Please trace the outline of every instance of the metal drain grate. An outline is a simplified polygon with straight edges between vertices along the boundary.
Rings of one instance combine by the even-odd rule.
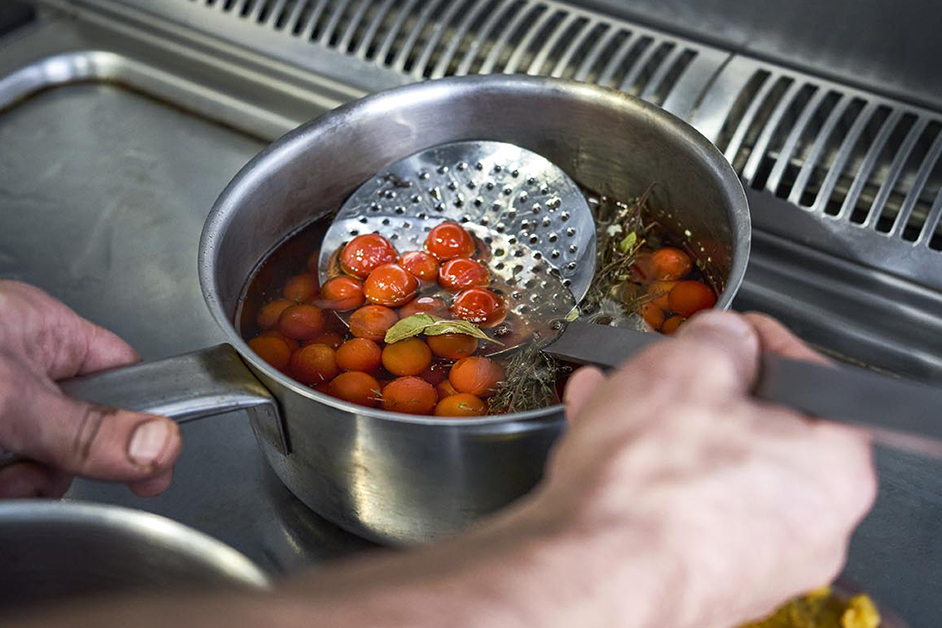
[[[828,230],[844,229],[862,232],[875,246],[854,248],[853,257],[884,269],[889,266],[907,276],[915,276],[938,288],[942,282],[942,235],[942,115],[744,58],[736,58],[726,67],[712,89],[723,95],[711,102],[727,101],[723,116],[711,109],[709,94],[692,121],[713,140],[751,188],[767,191],[816,216]],[[917,268],[921,254],[930,266]]]
[[[728,58],[730,54],[558,2],[518,0],[168,0],[157,6],[146,0],[124,0],[128,4],[184,22],[240,44],[258,48],[278,59],[286,57],[286,43],[317,47],[310,56],[329,54],[383,71],[384,75],[349,71],[352,66],[312,63],[309,68],[371,91],[411,81],[456,75],[498,73],[520,73],[568,78],[596,83],[644,98],[682,116],[688,114],[702,89]],[[300,57],[296,48],[288,60],[297,63]],[[248,24],[255,28],[252,37],[246,37]]]

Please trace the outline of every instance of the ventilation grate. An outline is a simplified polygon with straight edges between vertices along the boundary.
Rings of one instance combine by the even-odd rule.
[[[349,57],[414,80],[431,79],[455,75],[498,73],[522,73],[567,78],[601,84],[680,111],[693,105],[684,96],[671,103],[669,97],[684,79],[685,72],[699,60],[688,96],[695,99],[696,92],[723,63],[728,54],[561,3],[524,0],[174,0],[166,4],[183,4],[232,19]]]
[[[858,228],[934,250],[942,250],[942,227],[939,220],[942,202],[942,119],[936,114],[829,83],[764,66],[754,68],[731,105],[715,141],[749,187],[768,191],[802,208]]]

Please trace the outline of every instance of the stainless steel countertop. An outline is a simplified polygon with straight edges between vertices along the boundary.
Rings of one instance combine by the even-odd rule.
[[[219,190],[264,143],[248,134],[176,108],[115,83],[89,82],[50,88],[0,112],[0,277],[21,279],[42,286],[87,317],[120,333],[150,360],[214,344],[221,338],[204,307],[196,276],[196,247],[202,223]],[[155,499],[135,498],[126,488],[85,481],[77,481],[67,497],[131,506],[163,514],[229,543],[275,574],[365,550],[371,545],[341,531],[309,511],[282,487],[262,460],[245,417],[236,413],[189,424],[183,427],[185,446],[172,487]],[[850,550],[847,574],[917,628],[934,628],[938,623],[942,566],[942,464],[894,452],[879,452],[882,487],[877,506],[858,531]]]

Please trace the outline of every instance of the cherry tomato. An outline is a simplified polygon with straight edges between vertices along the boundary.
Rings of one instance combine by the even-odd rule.
[[[435,281],[438,275],[439,269],[439,262],[431,255],[423,251],[409,251],[399,257],[398,264],[420,279],[426,281]]]
[[[427,337],[427,342],[431,350],[436,356],[450,360],[458,360],[465,357],[471,356],[476,350],[478,346],[478,339],[468,335],[462,334],[444,334]]]
[[[444,222],[431,229],[426,241],[426,247],[429,252],[440,261],[444,261],[461,256],[471,256],[475,251],[475,244],[472,236],[456,222]]]
[[[486,288],[490,283],[490,276],[488,271],[483,265],[476,261],[468,258],[454,258],[443,264],[439,272],[438,279],[439,284],[448,291],[455,292],[471,288]]]
[[[308,271],[316,276],[318,272],[320,250],[316,250],[308,256],[306,263],[306,267]]]
[[[356,337],[369,339],[378,342],[384,340],[386,331],[399,320],[396,312],[387,307],[375,305],[366,305],[354,311],[349,320],[351,334]]]
[[[301,348],[293,353],[290,360],[290,375],[302,383],[314,385],[332,380],[339,372],[336,361],[335,351],[327,345],[313,344]]]
[[[478,288],[472,288],[459,293],[455,298],[450,309],[451,314],[457,318],[470,321],[482,328],[491,328],[501,323],[506,317],[506,305],[500,297],[490,290]]]
[[[408,376],[397,378],[385,386],[382,392],[382,405],[386,410],[411,414],[431,414],[437,403],[437,394],[432,385],[418,377]]]
[[[652,282],[648,287],[647,293],[655,297],[651,302],[664,310],[669,310],[668,296],[669,292],[677,283],[677,281],[668,281],[660,280]]]
[[[395,262],[398,256],[397,252],[390,242],[382,236],[377,234],[365,234],[356,237],[345,246],[340,257],[341,268],[346,273],[364,279],[375,269],[382,265]]]
[[[439,401],[435,408],[435,415],[449,417],[469,417],[486,415],[487,409],[486,403],[480,398],[470,394],[464,393],[459,394],[447,397]]]
[[[419,375],[433,386],[437,386],[444,381],[447,381],[448,371],[448,367],[439,363],[434,363]]]
[[[459,393],[450,382],[448,379],[446,379],[438,384],[437,384],[436,388],[440,399],[459,394]]]
[[[324,328],[326,323],[323,311],[314,305],[306,304],[294,304],[284,310],[278,320],[278,328],[284,335],[297,340],[305,340],[319,334]]]
[[[355,338],[345,341],[336,352],[336,359],[339,368],[344,371],[355,371],[370,372],[380,367],[382,350],[376,342],[362,338]]]
[[[276,329],[272,329],[264,332],[259,335],[259,337],[274,337],[282,339],[288,345],[292,352],[299,348],[299,344],[296,340],[289,338]]]
[[[336,350],[338,348],[343,344],[343,338],[339,333],[331,331],[326,331],[321,333],[308,340],[304,341],[303,345],[314,344],[324,344]]]
[[[679,280],[689,274],[692,268],[692,261],[689,255],[680,249],[672,247],[665,247],[654,252],[651,256],[651,266],[653,273],[653,279],[670,281]]]
[[[416,277],[400,266],[395,264],[386,264],[373,270],[364,283],[363,291],[366,298],[372,303],[392,307],[398,307],[404,305],[413,299],[419,286]]]
[[[319,284],[316,276],[310,273],[305,273],[290,277],[287,281],[283,289],[283,294],[286,299],[297,302],[307,301],[317,296],[319,289]]]
[[[630,278],[635,281],[641,283],[648,283],[654,279],[654,272],[651,254],[647,252],[641,252],[636,257],[635,261],[629,269]]]
[[[264,330],[273,328],[278,322],[278,320],[283,311],[294,304],[291,300],[281,298],[271,302],[261,307],[257,314],[257,323],[260,328]]]
[[[418,338],[410,338],[395,343],[386,345],[382,351],[382,363],[385,369],[394,375],[401,376],[416,376],[428,369],[432,361],[432,354],[427,344]]]
[[[504,368],[493,360],[482,357],[468,357],[460,360],[454,364],[449,373],[449,381],[456,390],[463,393],[469,393],[479,397],[486,398],[496,393],[497,384],[503,380],[505,376]]]
[[[324,308],[339,311],[346,311],[355,309],[364,303],[365,299],[360,281],[352,277],[340,276],[328,280],[320,290]]]
[[[417,297],[408,303],[399,310],[399,314],[402,319],[412,315],[420,313],[426,313],[443,318],[447,318],[449,313],[448,309],[443,300],[437,297]]]
[[[664,322],[665,318],[664,311],[659,307],[653,303],[649,303],[642,304],[640,311],[645,321],[656,331],[660,329]]]
[[[666,335],[673,335],[685,320],[683,317],[677,316],[672,316],[665,321],[661,327],[660,331]]]
[[[376,407],[381,401],[381,386],[375,378],[365,372],[350,371],[338,375],[332,380],[327,388],[327,394],[349,402],[368,407]]]
[[[286,342],[280,338],[272,336],[259,336],[247,342],[249,347],[262,359],[276,369],[282,371],[286,369],[290,361],[292,350]]]
[[[710,287],[698,281],[689,280],[680,282],[672,288],[669,294],[669,302],[670,310],[683,317],[688,318],[698,311],[713,307],[717,300],[716,295]]]

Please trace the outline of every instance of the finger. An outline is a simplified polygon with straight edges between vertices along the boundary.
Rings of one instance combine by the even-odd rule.
[[[26,461],[14,464],[0,470],[0,499],[53,497],[59,499],[66,491],[71,481],[71,477],[53,470],[48,467],[32,461]]]
[[[563,396],[567,417],[571,422],[577,416],[579,411],[597,388],[605,381],[605,376],[599,369],[592,367],[583,367],[573,373],[567,382]]]
[[[152,497],[162,493],[170,486],[173,476],[173,470],[172,468],[165,471],[161,474],[155,477],[135,482],[128,483],[129,489],[136,495],[140,497]]]
[[[179,429],[176,423],[163,417],[98,406],[65,397],[57,390],[38,386],[28,379],[22,385],[8,389],[0,402],[5,420],[0,423],[0,443],[13,452],[69,473],[106,480],[131,482],[158,476],[170,468],[178,456],[181,448]]]
[[[112,332],[83,319],[87,331],[88,349],[76,372],[77,376],[135,363],[140,362],[140,356],[132,347]],[[58,378],[54,375],[50,375],[54,379]]]
[[[824,364],[831,363],[827,358],[811,348],[780,322],[766,315],[754,312],[743,315],[745,319],[752,325],[758,335],[762,349],[767,352],[798,360],[802,360]]]

